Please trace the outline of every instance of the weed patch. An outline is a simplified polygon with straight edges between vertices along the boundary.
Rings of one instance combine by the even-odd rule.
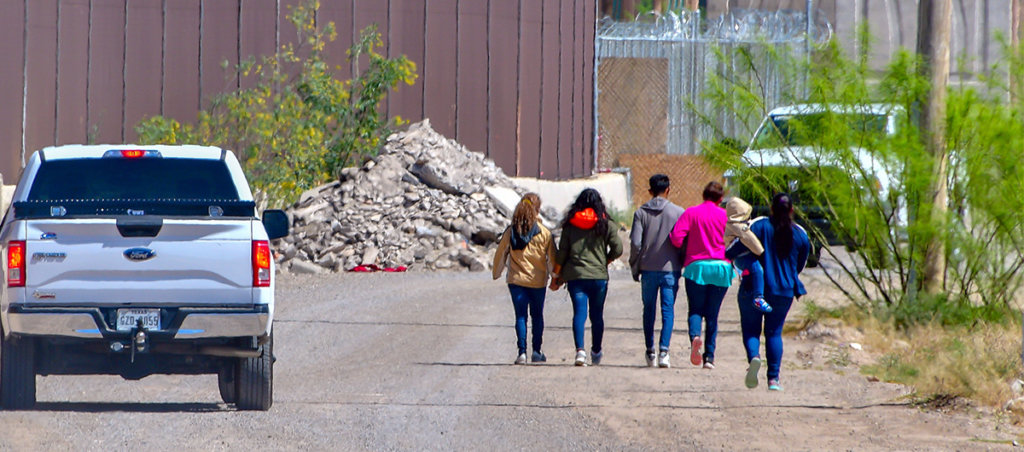
[[[861,367],[861,373],[883,381],[908,385],[915,390],[915,400],[927,407],[935,406],[937,401],[947,401],[951,398],[965,398],[990,407],[999,407],[1016,396],[1011,387],[1013,381],[1024,376],[1021,369],[1021,326],[1017,319],[1019,315],[1010,311],[986,318],[986,306],[961,306],[957,303],[937,302],[901,311],[885,311],[877,306],[867,309],[855,306],[827,309],[812,303],[805,305],[804,326],[837,319],[863,332],[865,348],[877,356],[874,363]],[[832,354],[830,361],[843,362],[842,354]],[[915,321],[907,321],[907,316],[913,317]]]

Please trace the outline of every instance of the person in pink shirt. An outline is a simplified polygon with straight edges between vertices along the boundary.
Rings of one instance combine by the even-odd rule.
[[[685,289],[688,301],[688,324],[691,343],[691,364],[713,370],[719,311],[725,295],[735,274],[733,266],[725,258],[724,232],[728,219],[725,209],[719,206],[724,193],[723,185],[715,180],[707,184],[703,192],[703,203],[686,209],[675,225],[670,235],[673,245],[683,249]],[[705,341],[701,339],[702,322],[705,327]]]

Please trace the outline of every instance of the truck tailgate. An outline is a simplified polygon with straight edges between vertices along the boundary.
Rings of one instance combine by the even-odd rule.
[[[252,220],[219,218],[215,221],[200,219],[164,219],[158,234],[153,237],[122,237],[114,218],[32,220],[27,223],[26,258],[26,303],[38,305],[83,306],[107,305],[166,306],[191,306],[216,305],[247,306],[253,304],[252,273]]]

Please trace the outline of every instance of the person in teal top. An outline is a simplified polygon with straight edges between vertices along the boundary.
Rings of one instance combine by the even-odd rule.
[[[717,322],[721,304],[735,274],[732,264],[725,259],[724,231],[728,220],[725,209],[719,206],[724,193],[723,185],[715,180],[707,184],[703,192],[704,203],[688,208],[676,223],[670,236],[673,245],[684,250],[683,274],[688,302],[688,322],[691,345],[691,364],[710,369],[714,369],[714,355],[716,346]],[[701,323],[705,324],[705,341],[701,340]]]
[[[582,191],[570,208],[563,222],[561,235],[555,261],[555,271],[559,276],[558,280],[567,282],[574,309],[573,324],[574,341],[577,351],[575,361],[576,366],[586,366],[586,353],[584,347],[584,331],[589,308],[592,338],[591,364],[598,365],[603,357],[602,342],[604,329],[603,310],[607,292],[608,274],[607,266],[623,253],[623,245],[617,234],[619,228],[609,217],[600,195],[596,190],[589,188]],[[557,288],[559,281],[552,281],[552,289]]]

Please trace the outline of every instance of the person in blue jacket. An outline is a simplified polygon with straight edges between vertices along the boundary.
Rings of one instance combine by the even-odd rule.
[[[791,198],[786,194],[778,194],[773,197],[770,217],[760,217],[751,224],[750,229],[765,248],[760,260],[764,273],[764,296],[773,309],[768,314],[757,310],[752,302],[756,290],[752,286],[752,279],[744,277],[741,282],[738,297],[742,334],[749,366],[745,383],[748,388],[755,388],[758,384],[758,374],[762,362],[760,356],[760,337],[763,329],[765,340],[765,353],[767,360],[768,389],[772,391],[782,390],[779,379],[783,348],[782,333],[785,320],[794,299],[807,293],[798,275],[804,268],[810,248],[809,238],[805,230],[792,221],[793,209]],[[746,250],[741,242],[726,251],[727,258],[743,254]]]

